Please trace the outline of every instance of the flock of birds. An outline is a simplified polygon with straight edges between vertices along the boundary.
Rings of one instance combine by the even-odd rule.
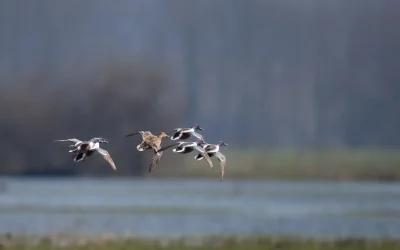
[[[141,134],[142,138],[142,142],[136,147],[138,151],[154,150],[154,155],[148,170],[149,174],[153,170],[160,161],[161,158],[164,151],[170,148],[175,147],[172,151],[175,153],[186,154],[195,151],[197,153],[194,159],[199,161],[205,159],[211,168],[214,167],[210,157],[215,156],[220,163],[220,181],[223,181],[224,171],[226,164],[226,158],[220,151],[221,146],[228,146],[225,142],[221,141],[217,144],[210,144],[205,142],[204,137],[196,130],[204,130],[197,124],[196,124],[189,128],[177,128],[170,132],[171,136],[164,132],[160,132],[158,135],[154,135],[149,131],[140,131],[126,135],[125,137]],[[71,148],[68,152],[73,153],[72,157],[75,162],[86,161],[87,158],[95,153],[102,155],[104,159],[108,162],[115,172],[117,169],[113,160],[108,152],[100,147],[100,143],[108,143],[107,139],[100,137],[96,137],[86,141],[82,141],[76,138],[59,140],[54,140],[58,142],[72,142]],[[168,137],[175,142],[167,146],[161,147],[161,142],[164,137]],[[196,137],[197,141],[183,141],[191,137]]]

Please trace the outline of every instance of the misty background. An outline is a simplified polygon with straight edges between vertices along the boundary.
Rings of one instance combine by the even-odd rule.
[[[399,1],[291,0],[284,1],[244,0],[195,1],[189,0],[150,0],[124,1],[88,0],[52,1],[48,0],[22,1],[5,0],[0,2],[0,130],[1,174],[14,175],[45,175],[49,174],[134,176],[145,175],[152,152],[138,153],[135,148],[142,138],[124,138],[125,134],[138,130],[150,130],[155,133],[198,124],[205,129],[203,134],[207,142],[216,143],[222,139],[230,145],[222,150],[246,150],[256,148],[263,154],[264,149],[374,148],[395,149],[400,145],[400,116],[398,109],[400,102],[400,73],[398,60],[400,55]],[[52,141],[72,137],[85,140],[101,135],[111,141],[103,147],[110,152],[119,170],[114,174],[100,157],[92,157],[85,163],[74,163],[65,147]],[[159,169],[181,164],[182,156],[169,153],[164,155]],[[235,163],[238,159],[228,153],[228,163]],[[391,161],[395,166],[400,161]],[[196,168],[204,170],[205,165]]]

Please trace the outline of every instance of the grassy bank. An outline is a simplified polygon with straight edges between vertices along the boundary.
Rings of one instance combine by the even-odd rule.
[[[177,240],[161,239],[123,238],[103,237],[31,237],[12,237],[2,236],[0,241],[2,250],[21,249],[43,250],[48,249],[64,249],[69,250],[76,249],[87,250],[91,249],[104,250],[134,249],[139,250],[164,249],[169,250],[187,250],[191,249],[204,250],[220,249],[221,250],[237,250],[241,249],[252,250],[267,250],[271,249],[288,250],[359,250],[363,249],[386,250],[400,249],[400,241],[392,240],[372,240],[354,239],[332,240],[320,240],[304,239],[263,237],[239,239],[233,238],[208,237],[200,238],[185,238]]]
[[[237,150],[225,148],[222,150],[227,157],[226,178],[299,179],[319,179],[342,180],[368,180],[391,181],[400,180],[400,150],[366,149],[339,149],[299,150],[281,150],[253,149]],[[183,155],[165,154],[162,165],[166,167],[160,166],[154,173],[154,175],[169,177],[218,177],[219,165],[217,158],[213,160],[215,167],[211,171],[204,161],[194,161],[193,154]]]

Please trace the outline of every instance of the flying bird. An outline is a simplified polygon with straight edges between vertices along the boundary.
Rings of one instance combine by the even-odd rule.
[[[189,128],[177,128],[173,130],[174,134],[171,136],[171,140],[183,140],[187,139],[192,136],[196,137],[197,138],[202,141],[204,141],[204,139],[202,135],[196,132],[196,130],[203,130],[201,131],[205,130],[202,128],[197,124],[196,124]]]
[[[203,143],[202,146],[205,151],[206,151],[208,156],[211,157],[216,156],[220,163],[220,181],[223,181],[224,174],[224,170],[226,165],[226,158],[220,151],[220,147],[223,146],[227,146],[229,145],[222,141],[221,141],[217,144],[213,144]],[[194,157],[197,160],[201,160],[204,158],[203,154],[199,154]]]
[[[93,148],[94,148],[96,143],[98,144],[101,143],[108,143],[108,140],[101,137],[95,137],[87,141],[82,141],[78,139],[74,138],[70,139],[54,140],[57,142],[70,142],[75,143],[69,146],[74,148],[68,151],[71,152],[84,152]]]
[[[163,152],[158,152],[158,150],[162,148],[161,147],[162,138],[166,137],[170,137],[164,132],[160,132],[158,135],[154,135],[149,131],[139,131],[127,135],[124,137],[127,137],[140,134],[142,137],[142,142],[136,146],[138,151],[143,151],[151,149],[155,152],[148,170],[149,174],[155,168],[160,161]]]
[[[86,158],[92,155],[97,152],[98,153],[103,156],[103,157],[110,165],[113,170],[116,171],[117,169],[109,153],[105,150],[99,147],[100,143],[108,143],[108,140],[100,137],[96,137],[86,141],[82,141],[76,138],[59,140],[54,140],[57,142],[70,142],[75,143],[69,146],[73,148],[68,152],[75,153],[73,156],[75,162],[83,161],[84,163],[86,160]]]
[[[160,152],[164,151],[169,148],[176,146],[172,151],[175,153],[187,154],[193,151],[196,151],[206,159],[210,167],[212,168],[213,166],[212,162],[210,158],[207,154],[205,150],[200,146],[204,144],[204,141],[200,140],[195,141],[197,142],[177,142],[164,147],[158,150],[158,152]]]

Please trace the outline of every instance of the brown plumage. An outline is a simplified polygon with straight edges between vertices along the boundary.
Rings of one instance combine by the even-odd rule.
[[[143,151],[151,149],[153,149],[154,153],[151,163],[149,167],[149,174],[159,162],[161,158],[163,152],[157,152],[161,147],[162,138],[166,137],[170,137],[164,132],[160,132],[158,135],[154,135],[149,131],[139,131],[127,135],[124,137],[128,137],[134,135],[141,134],[142,136],[142,142],[137,146],[137,150],[139,151]]]

